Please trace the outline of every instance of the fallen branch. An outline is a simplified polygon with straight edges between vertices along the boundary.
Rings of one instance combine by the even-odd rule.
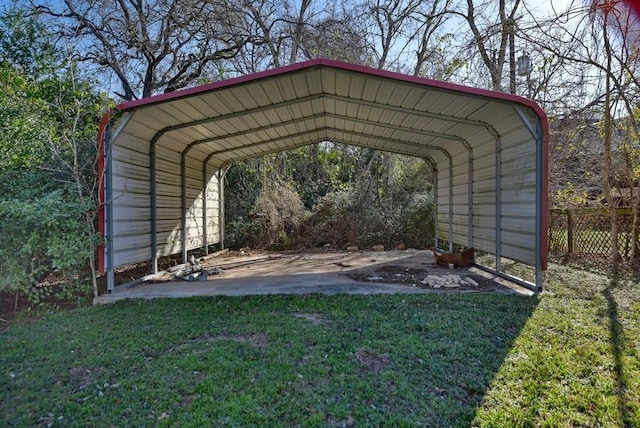
[[[213,267],[209,269],[204,269],[192,254],[189,260],[189,262],[178,265],[157,273],[148,275],[142,278],[142,282],[167,282],[176,280],[191,281],[206,281],[208,276],[220,274],[223,272],[221,268],[217,267]]]

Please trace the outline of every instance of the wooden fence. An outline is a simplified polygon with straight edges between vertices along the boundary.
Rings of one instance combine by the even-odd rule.
[[[608,210],[603,208],[587,208],[583,209],[550,209],[548,236],[548,249],[550,254],[587,254],[610,255],[612,242],[611,235],[611,218]],[[618,236],[619,250],[622,257],[627,257],[631,254],[633,217],[631,208],[618,208]]]

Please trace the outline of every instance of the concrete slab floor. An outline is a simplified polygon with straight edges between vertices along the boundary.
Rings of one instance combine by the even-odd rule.
[[[265,253],[238,255],[237,253],[221,254],[205,257],[201,264],[206,269],[216,266],[222,269],[223,273],[219,275],[209,276],[207,280],[198,282],[176,281],[157,283],[143,283],[127,286],[117,286],[112,293],[100,296],[94,299],[94,304],[103,304],[125,299],[179,298],[183,297],[225,295],[232,296],[278,294],[308,294],[312,293],[333,294],[363,294],[428,293],[434,290],[397,284],[375,283],[357,281],[348,277],[347,273],[359,270],[373,270],[384,265],[405,266],[409,269],[433,264],[433,252],[426,250],[408,250],[402,251],[338,253],[263,254]],[[504,280],[495,278],[495,280],[506,287],[500,291],[527,294],[532,294],[529,290]],[[489,275],[485,272],[478,270],[477,275]]]

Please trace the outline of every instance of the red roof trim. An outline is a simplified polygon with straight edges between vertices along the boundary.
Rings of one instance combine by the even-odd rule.
[[[98,231],[104,243],[106,237],[105,222],[106,188],[105,149],[105,145],[106,129],[112,117],[115,113],[113,109],[109,109],[102,117],[99,123],[98,140],[98,227]],[[103,272],[106,270],[105,250],[104,244],[100,244],[97,249],[98,253],[98,271]]]
[[[539,117],[546,117],[544,111],[533,101],[516,95],[495,91],[467,86],[425,78],[407,75],[395,72],[332,60],[320,58],[310,60],[305,62],[297,63],[252,74],[215,82],[203,85],[126,102],[119,105],[118,109],[122,111],[130,110],[149,105],[176,100],[236,85],[306,69],[310,69],[323,66],[353,72],[366,74],[376,77],[381,77],[404,82],[472,95],[521,104],[533,109]]]

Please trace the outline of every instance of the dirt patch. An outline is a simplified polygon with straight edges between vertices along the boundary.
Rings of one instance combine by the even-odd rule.
[[[85,367],[75,367],[69,370],[70,380],[80,389],[82,389],[94,382],[94,377],[93,375],[95,371]]]
[[[232,341],[238,343],[247,343],[259,349],[265,348],[268,340],[266,334],[262,333],[252,333],[245,335],[244,334],[238,335],[222,335],[212,336],[206,335],[192,339],[184,343],[175,346],[168,349],[167,352],[174,352],[181,351],[196,344],[203,343],[211,343],[221,341]]]
[[[487,292],[505,288],[491,279],[471,272],[465,269],[450,269],[434,264],[425,264],[420,267],[411,267],[399,265],[385,265],[369,270],[363,270],[347,273],[348,277],[360,282],[394,284],[438,291],[468,291]],[[435,277],[443,280],[438,282]],[[454,279],[446,283],[450,278]]]
[[[301,318],[306,320],[310,322],[314,325],[325,325],[329,323],[330,322],[324,315],[320,314],[298,313],[291,315],[296,318]]]
[[[38,288],[49,287],[45,290],[48,294],[42,295],[37,303],[29,299],[23,291],[13,291],[0,293],[0,334],[10,328],[18,318],[29,320],[37,319],[49,312],[56,311],[67,311],[91,305],[91,299],[93,295],[90,290],[82,290],[71,292],[71,296],[64,291],[59,283],[43,283],[37,285]]]
[[[381,354],[369,348],[360,348],[354,353],[353,358],[364,366],[369,372],[378,373],[389,366],[391,362],[388,356]]]
[[[244,341],[249,343],[258,348],[258,349],[262,349],[266,347],[268,341],[266,334],[262,333],[252,333],[251,335],[245,336],[236,336],[233,340],[240,342]]]

